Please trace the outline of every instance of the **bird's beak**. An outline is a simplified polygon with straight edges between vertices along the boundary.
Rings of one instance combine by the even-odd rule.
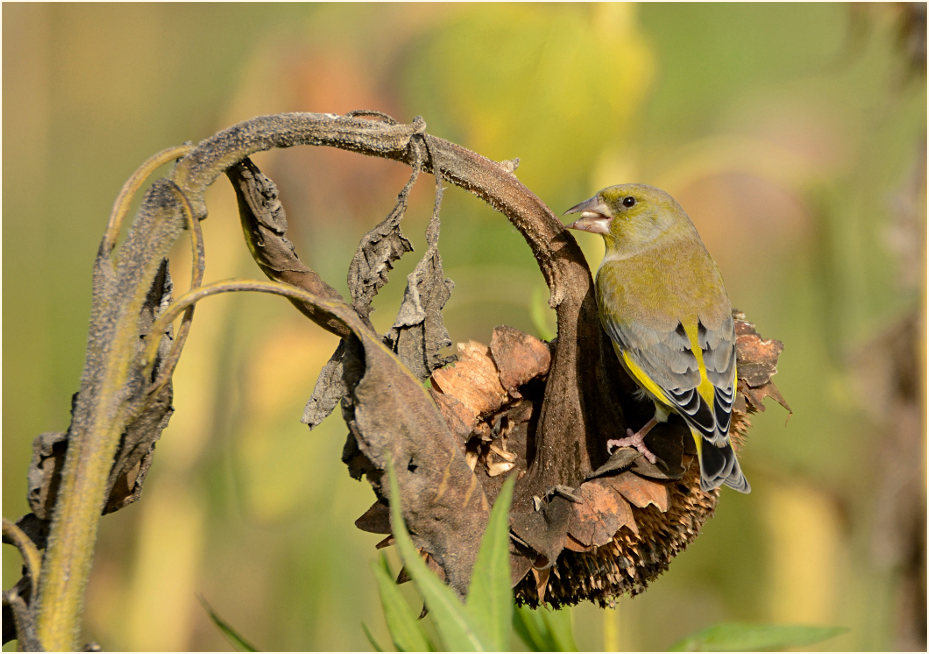
[[[608,234],[610,224],[612,217],[608,208],[597,195],[587,200],[576,205],[565,212],[566,214],[577,213],[581,213],[581,217],[571,224],[567,225],[567,228],[601,234]]]

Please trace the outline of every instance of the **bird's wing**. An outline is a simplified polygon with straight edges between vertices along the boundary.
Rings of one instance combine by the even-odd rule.
[[[601,313],[604,328],[613,341],[624,365],[638,382],[655,397],[674,409],[705,438],[719,447],[726,444],[735,387],[735,359],[733,322],[730,314],[717,328],[707,328],[700,319],[687,326],[679,322],[673,330],[659,329],[639,323],[617,321]]]

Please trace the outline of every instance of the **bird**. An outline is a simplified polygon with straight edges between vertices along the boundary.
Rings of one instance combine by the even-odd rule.
[[[615,447],[633,447],[653,464],[657,460],[643,440],[650,430],[676,413],[684,420],[695,442],[699,462],[701,490],[708,492],[725,485],[745,494],[751,490],[728,437],[737,381],[734,323],[731,304],[718,267],[707,250],[689,216],[671,195],[647,184],[621,184],[601,189],[597,194],[565,212],[582,215],[567,228],[602,235],[606,249],[595,279],[599,319],[612,344],[620,364],[639,387],[639,397],[653,400],[655,416],[636,432],[627,428],[625,438],[607,440],[608,453]]]

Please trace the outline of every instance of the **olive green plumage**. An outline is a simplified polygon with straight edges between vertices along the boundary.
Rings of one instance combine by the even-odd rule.
[[[592,198],[568,210],[583,215],[569,227],[602,235],[607,246],[596,280],[600,320],[624,368],[656,405],[656,416],[637,432],[627,431],[628,438],[609,441],[607,445],[634,446],[653,461],[654,457],[644,444],[644,437],[656,423],[665,421],[672,410],[683,418],[695,439],[701,470],[701,487],[708,491],[724,484],[745,493],[750,491],[728,437],[736,380],[735,339],[731,305],[718,269],[686,213],[672,197],[659,189],[641,184],[626,184],[605,188]]]

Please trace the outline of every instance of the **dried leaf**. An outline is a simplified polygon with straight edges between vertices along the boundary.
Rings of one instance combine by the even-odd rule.
[[[739,377],[752,387],[759,387],[768,382],[777,371],[777,363],[779,355],[783,349],[783,345],[780,341],[762,339],[757,333],[752,324],[744,321],[736,321],[737,362]]]
[[[341,299],[340,294],[300,260],[293,244],[286,236],[288,225],[284,208],[280,201],[277,187],[250,159],[246,158],[226,171],[237,197],[240,218],[247,245],[258,266],[271,279],[291,284],[327,298]],[[302,421],[312,429],[323,421],[333,410],[347,390],[342,380],[342,355],[345,347],[341,344],[321,371],[313,392],[305,407]],[[320,312],[315,305],[291,298],[292,303],[305,315],[327,330],[344,338],[350,333],[344,325],[326,312]]]
[[[568,527],[569,534],[579,542],[585,545],[601,546],[611,542],[621,527],[627,526],[635,533],[639,533],[630,505],[615,490],[603,484],[601,479],[581,484],[577,492],[583,501],[574,505],[574,511]]]
[[[734,311],[737,354],[737,363],[740,396],[736,400],[734,410],[744,412],[765,411],[763,400],[767,397],[771,397],[790,412],[789,406],[770,378],[777,372],[777,362],[784,345],[780,341],[763,339],[756,331],[755,325],[745,320],[744,314]]]
[[[523,510],[511,514],[511,530],[514,536],[531,549],[534,554],[533,565],[538,568],[548,567],[554,564],[562,550],[573,513],[575,504],[561,496],[557,495],[547,501],[543,501],[539,510]]]
[[[370,533],[381,534],[391,534],[390,526],[389,507],[378,500],[363,514],[355,522],[355,526],[359,529]]]
[[[518,396],[518,388],[524,385],[534,378],[546,375],[551,364],[551,353],[547,344],[530,335],[508,326],[499,326],[494,329],[490,344],[491,355],[499,371],[499,378],[502,385],[511,395]]]
[[[641,453],[630,447],[624,447],[615,449],[606,463],[605,463],[587,477],[590,479],[600,477],[614,472],[628,469],[638,460],[643,458]]]
[[[340,342],[333,354],[320,372],[312,394],[305,406],[301,421],[312,429],[318,425],[331,413],[348,390],[343,380],[344,372],[343,368],[344,342]]]
[[[789,411],[792,411],[777,387],[772,381],[757,388],[746,385],[739,384],[739,392],[745,397],[745,403],[738,405],[738,408],[745,411],[756,411],[761,412],[765,411],[764,400],[766,397],[770,397],[776,401],[783,407]]]
[[[404,517],[419,546],[427,549],[444,568],[451,586],[463,596],[489,513],[489,505],[480,486],[466,462],[461,449],[449,431],[425,389],[397,360],[374,335],[353,325],[360,335],[364,349],[364,373],[356,383],[350,383],[350,401],[343,407],[359,451],[378,472],[371,480],[383,498],[385,491],[379,485],[387,479],[381,474],[389,458],[396,462]]]
[[[532,572],[535,579],[535,586],[539,603],[544,602],[545,594],[548,586],[548,582],[551,572],[551,568],[539,569],[533,568]]]
[[[417,378],[425,380],[433,370],[444,365],[454,358],[440,355],[440,351],[451,344],[440,313],[442,308],[450,296],[450,292],[453,287],[451,280],[443,279],[441,265],[436,254],[435,258],[421,261],[426,263],[410,274],[406,291],[395,323],[385,339],[398,356]]]
[[[526,552],[516,544],[511,537],[510,544],[510,562],[511,584],[513,587],[517,584],[528,574],[532,567],[532,563],[529,559]]]
[[[438,391],[434,388],[430,388],[430,394],[451,432],[463,443],[467,440],[474,428],[478,416],[455,397]]]
[[[507,398],[507,393],[500,383],[497,369],[488,347],[473,341],[458,344],[459,356],[456,363],[433,371],[431,378],[432,384],[439,392],[453,396],[466,407],[469,412],[476,416],[487,414],[502,406]]]
[[[394,324],[384,339],[417,378],[425,381],[432,371],[450,362],[454,358],[441,355],[441,351],[452,344],[440,313],[450,297],[454,285],[451,280],[445,278],[438,246],[440,220],[439,216],[442,194],[442,177],[437,174],[435,204],[426,233],[427,251],[408,278],[405,293]]]
[[[569,532],[566,537],[564,546],[566,550],[576,552],[589,552],[596,548],[594,545],[590,544],[585,545],[579,541]]]
[[[104,514],[113,512],[140,499],[143,484],[152,463],[155,445],[173,413],[171,402],[173,395],[170,383],[158,391],[156,397],[151,400],[147,410],[136,420],[129,424],[123,438],[108,482],[109,494],[104,510]]]
[[[32,512],[39,518],[43,520],[51,520],[57,495],[58,488],[67,450],[67,434],[63,432],[47,432],[39,435],[33,441],[33,452],[31,464],[27,475],[28,487],[27,497]]]
[[[404,254],[413,251],[412,243],[400,232],[400,223],[406,211],[409,194],[419,174],[419,168],[415,166],[407,183],[398,196],[396,204],[384,220],[363,236],[349,266],[348,283],[354,308],[363,319],[367,320],[372,309],[371,302],[383,285],[387,283],[392,264]]]
[[[284,208],[280,201],[277,186],[247,157],[225,171],[237,196],[240,219],[246,242],[255,261],[267,277],[304,289],[316,295],[332,299],[341,299],[340,294],[300,260],[293,244],[286,236],[288,225]],[[328,331],[342,337],[347,336],[349,332],[345,326],[326,312],[320,312],[314,305],[291,298],[292,304],[313,321]]]
[[[651,504],[655,506],[662,512],[667,512],[669,505],[669,492],[666,484],[644,478],[631,472],[625,472],[613,477],[601,478],[600,483],[606,484],[617,491],[633,505],[640,508],[644,508]]]

